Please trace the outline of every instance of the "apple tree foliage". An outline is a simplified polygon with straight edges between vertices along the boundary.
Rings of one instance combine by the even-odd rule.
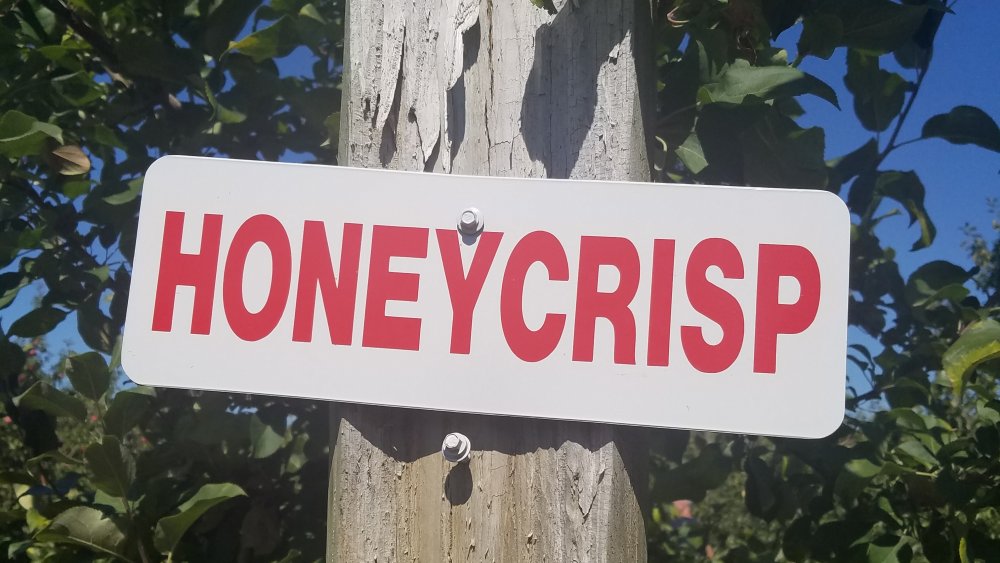
[[[924,204],[926,189],[917,171],[885,169],[886,157],[912,143],[933,139],[978,146],[987,159],[1000,151],[1000,130],[990,116],[970,104],[944,109],[923,124],[919,138],[899,138],[932,64],[950,64],[933,58],[934,38],[942,25],[962,25],[951,6],[935,0],[787,0],[684,0],[660,7],[658,140],[663,152],[657,166],[662,180],[823,189],[842,195],[853,214],[849,322],[877,342],[872,347],[854,343],[847,352],[855,377],[848,382],[844,425],[833,436],[817,441],[692,433],[666,436],[654,461],[653,510],[650,527],[650,558],[654,561],[782,561],[949,562],[994,561],[1000,558],[1000,409],[997,381],[1000,352],[1000,285],[996,277],[997,242],[975,232],[970,244],[978,268],[967,269],[945,261],[929,261],[907,277],[900,274],[895,250],[880,241],[877,226],[903,214],[919,234],[909,251],[918,251],[932,243],[937,230]],[[800,96],[814,96],[853,115],[868,133],[851,153],[825,161],[824,129],[800,127]],[[838,99],[833,89],[798,68],[809,56],[829,60],[837,49],[845,53],[844,83],[850,99]],[[793,31],[800,33],[792,55],[774,45]]]
[[[143,172],[161,154],[191,154],[335,164],[343,48],[344,0],[0,0],[0,443],[0,557],[16,561],[315,561],[324,558],[328,443],[327,409],[312,401],[134,387],[121,377],[119,355]],[[972,105],[940,109],[915,140],[898,138],[933,62],[933,44],[940,25],[961,25],[951,6],[936,0],[675,0],[652,5],[656,83],[652,159],[657,181],[820,188],[841,194],[853,212],[850,322],[878,342],[845,351],[866,385],[848,388],[846,422],[835,435],[815,441],[679,432],[656,433],[648,536],[652,561],[718,560],[733,561],[992,561],[1000,552],[1000,410],[996,381],[1000,343],[996,243],[988,235],[971,238],[979,270],[934,260],[905,278],[875,228],[904,214],[919,233],[913,251],[930,245],[936,233],[918,171],[884,169],[885,157],[913,142],[935,139],[1000,153],[1000,131],[992,118]],[[800,127],[802,95],[834,105],[870,132],[851,153],[827,161],[822,127]],[[829,59],[835,51],[845,52],[844,81],[850,99],[798,68],[806,58]],[[47,350],[55,330],[74,325],[85,348],[59,356]],[[783,39],[796,32],[798,42],[782,50]],[[689,514],[678,510],[680,500],[694,501]],[[531,0],[544,9],[558,9],[552,1]]]
[[[328,137],[327,118],[338,109],[343,20],[342,2],[211,0],[25,0],[0,4],[0,329],[0,561],[312,561],[323,558],[328,450],[328,409],[319,403],[237,395],[140,388],[123,383],[118,365],[143,173],[158,155],[180,153],[277,160],[292,152],[313,152],[317,161],[332,163],[336,154],[323,146]],[[85,348],[63,359],[41,351],[58,326],[75,327]],[[288,75],[273,59],[299,47],[312,66]]]

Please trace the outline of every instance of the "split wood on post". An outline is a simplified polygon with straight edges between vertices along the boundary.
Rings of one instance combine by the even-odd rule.
[[[342,165],[482,175],[647,181],[650,175],[644,122],[650,70],[636,47],[649,25],[649,5],[641,0],[556,0],[554,16],[524,0],[349,0],[339,158]],[[596,424],[519,419],[337,404],[333,406],[328,561],[522,561],[639,562],[647,560],[643,514],[648,479],[642,431]],[[467,435],[474,446],[468,463],[453,465],[440,456],[441,440],[451,430]]]

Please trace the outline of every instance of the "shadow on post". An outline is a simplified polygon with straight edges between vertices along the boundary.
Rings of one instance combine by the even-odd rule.
[[[521,132],[529,155],[532,159],[544,163],[547,177],[568,178],[576,166],[584,143],[593,123],[598,104],[599,75],[605,64],[618,64],[618,57],[629,57],[633,54],[618,51],[634,16],[632,0],[580,0],[577,7],[574,0],[565,3],[550,23],[536,30],[533,65],[526,83],[521,114]]]

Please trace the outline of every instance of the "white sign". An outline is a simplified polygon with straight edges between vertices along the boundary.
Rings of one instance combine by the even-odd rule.
[[[474,177],[169,156],[155,162],[145,177],[122,359],[128,377],[147,385],[257,393],[442,410],[803,437],[823,437],[838,428],[844,414],[850,215],[837,195],[816,191]],[[467,236],[457,229],[462,220],[474,232]]]

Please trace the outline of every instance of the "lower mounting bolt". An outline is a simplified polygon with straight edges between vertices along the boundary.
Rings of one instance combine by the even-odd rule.
[[[469,438],[460,433],[449,433],[444,439],[442,446],[442,454],[450,463],[460,463],[469,459],[471,452],[471,444]]]

